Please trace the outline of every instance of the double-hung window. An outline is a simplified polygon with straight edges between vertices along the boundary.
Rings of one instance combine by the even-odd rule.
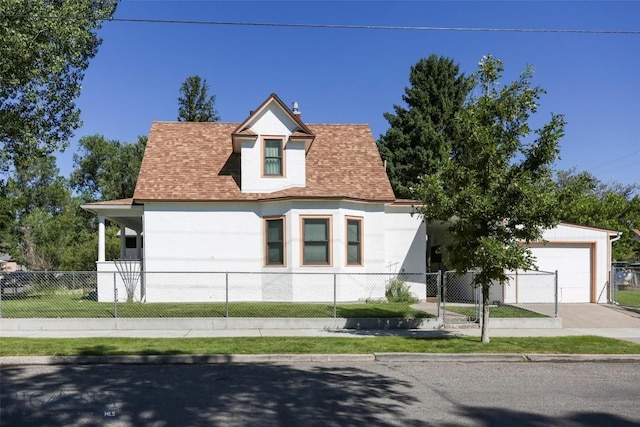
[[[362,265],[362,218],[350,217],[346,217],[346,265]]]
[[[263,143],[264,147],[263,157],[264,159],[263,172],[264,176],[283,176],[283,139],[279,138],[265,138]]]
[[[302,265],[331,265],[331,217],[302,217]]]
[[[285,234],[284,227],[284,218],[281,217],[277,218],[265,218],[265,265],[272,266],[285,266],[285,251],[284,238]]]

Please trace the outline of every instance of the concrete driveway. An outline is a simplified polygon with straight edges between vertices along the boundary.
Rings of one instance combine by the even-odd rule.
[[[591,335],[624,340],[640,344],[640,313],[610,305],[584,304],[562,304],[558,306],[559,316],[562,320],[562,328],[490,328],[490,336],[495,337],[550,337]],[[554,304],[518,304],[517,306],[550,316],[554,315]],[[455,335],[480,336],[480,328],[471,328],[467,329],[453,329]]]
[[[558,315],[562,320],[562,328],[640,328],[640,313],[636,312],[613,305],[594,304],[586,303],[578,303],[570,304],[558,304]],[[554,304],[518,304],[518,306],[530,310],[553,316],[554,308]]]

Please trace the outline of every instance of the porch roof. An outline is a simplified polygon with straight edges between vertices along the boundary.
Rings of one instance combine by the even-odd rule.
[[[82,209],[104,217],[108,220],[122,225],[138,232],[142,232],[142,226],[143,206],[134,203],[131,197],[126,199],[120,199],[88,203],[81,205]]]

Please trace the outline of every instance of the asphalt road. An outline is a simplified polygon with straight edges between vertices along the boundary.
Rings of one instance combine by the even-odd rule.
[[[268,363],[193,365],[62,365],[6,367],[1,369],[0,422],[1,426],[90,426],[97,425],[132,426],[488,426],[640,426],[640,363],[553,363],[501,362],[479,363],[442,362],[378,362]]]

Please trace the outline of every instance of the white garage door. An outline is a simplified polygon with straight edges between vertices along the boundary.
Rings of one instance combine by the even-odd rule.
[[[566,244],[554,246],[552,242],[546,246],[530,248],[536,259],[536,263],[540,271],[558,271],[558,294],[560,303],[590,303],[591,295],[592,271],[591,265],[592,255],[592,247],[588,244]],[[534,285],[518,283],[519,302],[554,302],[552,301],[541,301],[536,296],[536,290]]]

